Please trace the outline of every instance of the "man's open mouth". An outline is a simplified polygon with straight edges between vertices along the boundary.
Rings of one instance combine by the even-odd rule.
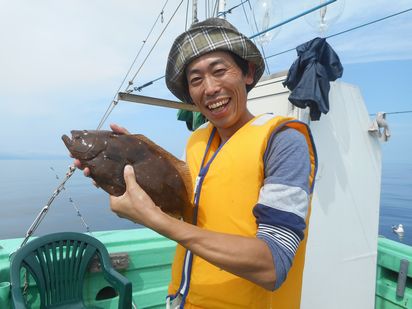
[[[212,104],[208,105],[208,109],[213,112],[217,112],[223,109],[229,103],[230,99],[231,98],[225,98],[227,99],[223,99]]]

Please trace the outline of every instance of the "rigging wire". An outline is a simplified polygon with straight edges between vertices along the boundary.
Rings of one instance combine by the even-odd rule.
[[[117,102],[116,98],[121,89],[130,73],[136,62],[145,45],[154,29],[158,21],[163,15],[164,9],[166,6],[169,0],[166,0],[162,8],[145,39],[144,39],[140,48],[138,52],[128,70],[115,93],[113,98],[101,119],[98,125],[97,130],[99,130],[102,126],[118,102]],[[129,84],[126,90],[130,86],[130,82],[129,80]]]
[[[336,36],[355,30],[378,22],[406,13],[410,11],[412,11],[412,7],[408,9],[404,10],[384,17],[364,24],[350,28],[346,30],[340,32],[326,37],[326,38],[330,38]],[[296,50],[296,47],[294,47],[272,55],[266,57],[266,59],[272,58],[278,56],[282,54]],[[160,77],[145,84],[152,84],[154,80],[155,81],[159,80],[165,77],[164,75]],[[141,89],[144,87],[137,87]],[[250,0],[248,0],[244,2],[248,2]]]
[[[225,18],[226,16],[226,14],[228,14],[232,13],[232,11],[242,5],[242,7],[244,3],[249,2],[249,6],[250,4],[250,0],[246,0],[230,8],[225,11],[221,12],[216,16],[219,17],[223,15]],[[216,2],[217,4],[217,1]]]
[[[330,38],[335,36],[343,34],[347,32],[355,30],[369,25],[382,21],[395,16],[400,15],[407,12],[412,11],[412,8],[410,8],[403,11],[392,14],[376,20],[360,25],[356,27],[351,28],[337,33],[326,37],[326,38]]]
[[[140,66],[137,71],[134,75],[131,81],[129,81],[129,84],[133,85],[134,80],[144,65],[148,58],[151,54],[154,49],[162,36],[179,9],[184,0],[181,0],[179,4],[170,18],[152,47]]]
[[[384,20],[412,11],[412,7],[408,9],[404,10],[375,20],[356,26],[342,31],[325,37],[326,39],[334,37],[351,31],[359,29]],[[266,58],[271,58],[294,50],[297,48],[293,48],[286,50],[269,56]]]
[[[125,92],[133,92],[128,87],[132,86],[136,77],[144,65],[159,41],[162,36],[177,12],[184,0],[181,0],[179,4],[172,15],[160,34],[159,36],[148,53],[140,66],[129,82]],[[115,97],[109,106],[100,123],[98,127],[98,131],[104,123],[106,121],[110,114],[118,103],[119,102],[115,99],[119,92],[121,90],[119,89],[115,96]]]
[[[408,110],[410,111],[399,111],[389,112],[385,112],[383,113],[387,115],[394,114],[403,114],[412,113],[412,110]],[[370,113],[369,116],[374,116],[378,113]]]

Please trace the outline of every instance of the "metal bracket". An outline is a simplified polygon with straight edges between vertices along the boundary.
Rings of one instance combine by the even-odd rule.
[[[400,298],[402,298],[404,297],[406,282],[408,273],[409,261],[405,259],[402,259],[400,262],[400,266],[398,275],[398,279],[396,291],[396,296]]]
[[[129,257],[127,252],[123,252],[119,253],[113,253],[109,254],[113,268],[117,270],[124,270],[128,268],[129,264]],[[97,256],[95,256],[92,260],[90,265],[89,270],[91,273],[100,272],[102,271],[100,262]]]

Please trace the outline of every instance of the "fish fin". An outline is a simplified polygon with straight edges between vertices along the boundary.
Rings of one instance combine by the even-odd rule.
[[[188,195],[189,196],[193,193],[193,186],[191,174],[187,163],[177,158],[172,154],[145,136],[141,134],[132,134],[137,138],[152,147],[154,151],[155,151],[165,158],[174,165],[182,178],[185,184]]]

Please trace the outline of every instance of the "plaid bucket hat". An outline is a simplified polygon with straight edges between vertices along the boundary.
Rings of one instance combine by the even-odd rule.
[[[169,53],[165,76],[167,88],[178,98],[184,102],[193,103],[189,94],[185,73],[186,66],[196,58],[212,51],[229,51],[237,55],[247,61],[254,63],[256,67],[253,84],[247,86],[247,91],[253,88],[259,80],[263,73],[265,66],[263,58],[259,50],[251,40],[237,30],[234,26],[224,19],[218,18],[210,18],[201,22],[193,24],[188,30],[177,37],[174,42]]]

